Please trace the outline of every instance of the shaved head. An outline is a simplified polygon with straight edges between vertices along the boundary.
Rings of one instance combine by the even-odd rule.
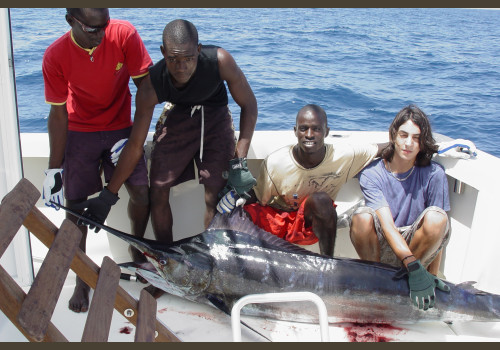
[[[296,124],[299,117],[301,115],[307,112],[310,112],[314,114],[321,119],[324,123],[325,127],[327,126],[327,117],[326,113],[323,108],[317,105],[313,104],[309,104],[301,108],[297,114],[296,120]]]
[[[167,24],[164,29],[163,34],[163,45],[167,47],[167,42],[179,45],[186,44],[191,44],[198,45],[198,33],[196,27],[190,22],[186,20],[178,19]]]
[[[66,8],[68,14],[77,18],[81,20],[91,15],[101,15],[107,17],[109,17],[109,12],[108,8]]]

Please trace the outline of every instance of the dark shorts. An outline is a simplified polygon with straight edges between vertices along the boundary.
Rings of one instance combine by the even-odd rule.
[[[110,159],[110,150],[117,141],[124,138],[129,138],[131,127],[128,128],[114,131],[92,132],[82,132],[68,131],[64,162],[63,165],[63,178],[65,198],[69,200],[74,200],[87,197],[102,190],[103,186],[101,178],[101,171],[103,171],[106,184],[110,180],[115,168]],[[139,161],[131,176],[125,181],[131,185],[148,185],[148,177],[145,157]]]
[[[192,107],[176,105],[169,109],[165,108],[157,124],[151,156],[150,181],[151,187],[171,187],[186,181],[196,178],[194,163],[198,169],[199,183],[210,186],[223,187],[226,182],[222,173],[229,170],[229,161],[234,157],[236,144],[234,129],[231,113],[227,106],[219,107],[212,107],[204,106],[204,136],[202,161],[200,155],[202,115],[202,109],[195,110],[191,117]]]

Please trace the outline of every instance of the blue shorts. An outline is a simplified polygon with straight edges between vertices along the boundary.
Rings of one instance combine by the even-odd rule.
[[[110,180],[115,168],[110,158],[111,153],[110,150],[117,141],[129,137],[132,127],[124,129],[111,131],[93,132],[84,132],[68,131],[63,168],[63,181],[65,198],[69,200],[73,200],[85,198],[93,194],[101,191],[103,187],[101,176],[103,171],[106,184]],[[126,182],[131,185],[148,185],[148,176],[145,157],[137,163],[133,172]]]

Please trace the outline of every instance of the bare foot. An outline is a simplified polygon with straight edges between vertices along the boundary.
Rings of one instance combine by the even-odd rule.
[[[73,295],[69,301],[69,309],[77,313],[83,312],[87,312],[89,307],[89,295],[90,287],[85,283],[77,276],[76,284]]]
[[[152,285],[149,286],[144,288],[144,290],[145,290],[149,293],[156,299],[157,299],[163,295],[166,292]]]

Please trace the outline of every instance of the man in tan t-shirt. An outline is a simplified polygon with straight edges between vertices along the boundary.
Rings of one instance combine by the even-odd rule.
[[[250,199],[241,199],[232,191],[222,198],[217,208],[222,213],[231,212],[235,206],[246,204],[244,208],[257,226],[294,244],[309,245],[319,242],[320,253],[333,257],[337,225],[337,216],[334,201],[341,187],[345,183],[378,156],[386,144],[339,145],[325,144],[324,140],[329,132],[326,113],[322,108],[316,105],[306,105],[297,114],[294,131],[299,143],[280,148],[269,155],[263,162]]]

